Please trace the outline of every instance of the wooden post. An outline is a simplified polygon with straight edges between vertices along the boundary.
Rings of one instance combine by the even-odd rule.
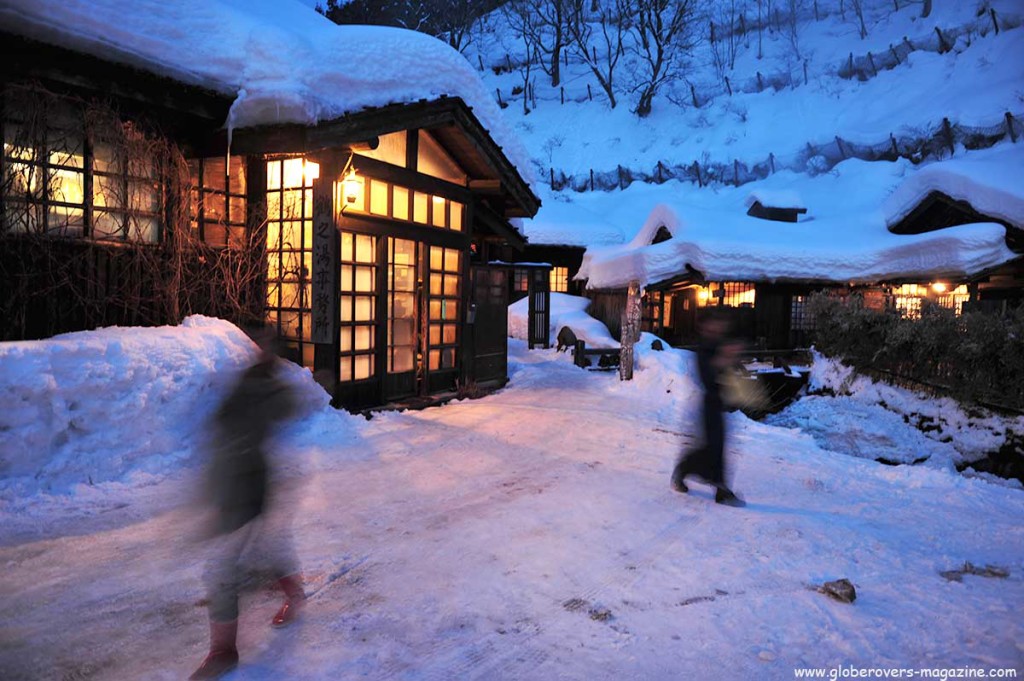
[[[478,53],[478,58],[479,70],[482,71],[484,70],[484,66],[482,61],[482,57],[483,56]]]
[[[690,83],[691,92],[693,104],[696,109],[700,107],[695,88],[694,83]]]
[[[1000,34],[999,33],[999,28],[997,20],[996,12],[994,8],[990,8],[990,14],[995,30],[996,35]]]
[[[554,191],[555,187],[555,181],[553,167],[549,167],[550,179],[550,186]]]
[[[936,25],[935,30],[936,34],[937,33],[939,41],[939,53],[943,54],[948,51],[949,48],[947,47],[945,39],[940,29]]]
[[[580,340],[576,340],[573,351],[573,355],[574,363],[577,367],[584,368],[588,366],[585,356],[585,348],[586,346],[585,341]]]
[[[734,159],[734,182],[736,187],[740,186],[740,182],[738,168],[738,159]]]
[[[841,139],[836,135],[835,140],[842,158],[846,160],[846,154],[843,147]]]
[[[640,333],[641,306],[639,280],[631,280],[628,285],[626,305],[622,313],[621,323],[620,354],[620,364],[619,368],[620,380],[627,381],[633,379],[634,359],[634,345],[639,339]]]
[[[774,154],[770,152],[769,157],[769,163],[771,172],[773,175],[776,171],[775,166]]]
[[[703,184],[700,171],[699,163],[696,161],[694,161],[693,168],[696,175],[699,187],[703,188]]]
[[[499,105],[501,108],[505,108],[505,105],[502,99],[500,91],[500,88],[496,88],[496,92]]]
[[[321,164],[320,176],[313,181],[313,218],[311,287],[312,291],[310,340],[314,343],[314,377],[333,396],[337,387],[338,367],[337,351],[339,288],[338,278],[339,238],[334,209],[334,179],[342,173],[341,159],[336,152],[327,152],[316,160]]]
[[[592,168],[591,167],[589,174],[590,191],[594,191],[595,187],[594,182],[594,172]]]
[[[560,92],[561,104],[564,105],[565,97],[564,90],[564,86],[560,88]]]
[[[877,76],[878,73],[874,61],[872,53],[869,50],[868,55],[869,63],[870,63],[873,73],[874,76]]]
[[[587,86],[588,98],[589,101],[592,101],[592,93],[591,86],[588,82]]]
[[[1013,121],[1013,117],[1010,112],[1006,112],[1005,116],[1006,122],[1007,130],[1012,142],[1016,144],[1017,138],[1014,128]]]
[[[756,74],[758,86],[758,92],[764,91],[763,90],[763,80],[762,75],[760,71],[759,70]]]
[[[848,65],[848,69],[849,77],[852,78],[854,74],[853,55],[851,51],[849,55]]]
[[[809,80],[808,75],[808,66],[809,60],[805,59],[803,65],[803,70],[805,82],[805,86],[808,85]]]

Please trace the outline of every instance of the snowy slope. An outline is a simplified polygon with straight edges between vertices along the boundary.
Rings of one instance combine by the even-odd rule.
[[[562,86],[554,89],[539,68],[534,69],[537,106],[524,116],[521,96],[511,93],[523,80],[515,66],[523,61],[522,41],[515,38],[499,11],[480,27],[480,38],[470,46],[470,62],[482,60],[487,69],[481,72],[492,90],[498,87],[509,106],[505,111],[522,136],[542,178],[547,178],[549,168],[575,176],[614,171],[617,166],[651,173],[658,161],[668,166],[710,162],[731,165],[735,159],[749,166],[774,155],[776,166],[804,171],[806,145],[831,145],[837,136],[861,144],[887,144],[890,133],[901,139],[933,131],[945,119],[968,126],[999,126],[1006,112],[1024,115],[1024,78],[1018,65],[1024,61],[1024,12],[1016,0],[936,2],[929,18],[920,19],[921,4],[901,1],[896,12],[892,0],[864,0],[870,34],[861,40],[851,9],[841,16],[838,0],[818,0],[820,20],[816,21],[809,3],[804,3],[798,26],[800,60],[783,30],[764,30],[763,58],[758,59],[756,31],[741,39],[734,69],[724,71],[735,91],[730,96],[712,62],[704,21],[699,28],[705,39],[693,50],[686,76],[655,100],[653,114],[642,120],[632,114],[627,55],[618,71],[620,105],[611,110],[595,79],[575,55],[570,57]],[[892,46],[903,47],[905,36],[915,48],[898,66],[863,80],[839,77],[851,53],[859,63],[870,51],[880,63]],[[785,78],[786,87],[755,90],[758,72],[768,81]],[[938,54],[937,27],[955,44],[949,52]],[[996,35],[988,13],[978,8],[993,8],[1003,29]],[[493,73],[503,67],[509,54],[514,72]],[[690,82],[698,92],[700,107],[693,107]],[[754,3],[746,3],[748,19],[757,17]],[[808,63],[808,78],[804,84],[803,59]],[[587,100],[588,84],[594,101]]]
[[[647,334],[637,347],[639,366],[634,382],[577,369],[555,350],[526,352],[523,342],[511,340],[511,385],[499,394],[418,412],[390,413],[321,429],[315,417],[278,445],[285,468],[273,522],[290,521],[312,599],[299,626],[279,632],[268,628],[279,595],[258,589],[244,600],[240,632],[242,667],[227,681],[277,679],[679,679],[793,679],[795,667],[978,668],[1022,670],[1020,603],[1024,598],[1024,494],[936,467],[889,467],[823,449],[806,433],[730,417],[733,486],[750,502],[746,510],[717,506],[701,484],[685,497],[667,488],[674,455],[693,441],[691,418],[697,396],[688,352],[652,352]],[[5,678],[181,679],[204,655],[207,636],[201,574],[207,547],[195,541],[194,467],[181,460],[155,480],[103,483],[62,494],[0,501],[0,554],[5,621],[0,659]],[[833,602],[811,587],[842,576],[854,582],[859,597],[853,605]],[[1005,570],[1006,578],[967,575],[953,582],[938,573],[962,568],[965,562]],[[122,385],[113,377],[93,394],[113,402]],[[134,425],[121,422],[110,435],[132,436]],[[898,437],[909,445],[916,431],[908,425]],[[58,386],[73,379],[55,374]]]

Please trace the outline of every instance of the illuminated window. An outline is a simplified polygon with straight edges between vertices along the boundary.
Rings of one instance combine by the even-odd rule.
[[[5,208],[2,225],[13,232],[42,233],[63,236],[86,236],[106,240],[159,241],[164,207],[164,184],[160,169],[160,154],[153,149],[152,141],[131,124],[113,120],[97,120],[86,137],[84,117],[70,108],[54,102],[30,121],[18,121],[16,113],[2,121],[3,150],[1,186]],[[16,112],[19,106],[12,104],[9,111]]]
[[[387,371],[391,373],[402,373],[414,370],[417,346],[417,329],[418,321],[416,301],[417,242],[403,239],[388,238],[388,334]]]
[[[465,186],[467,181],[467,177],[460,167],[428,132],[420,129],[418,142],[417,171],[446,181]]]
[[[460,284],[461,280],[460,258],[461,254],[459,250],[432,246],[429,250],[428,368],[432,371],[452,369],[456,367],[458,341]]]
[[[699,307],[719,306],[738,307],[755,305],[755,288],[753,284],[738,282],[709,282],[708,286],[698,288],[697,299]]]
[[[246,171],[244,158],[232,158],[229,169],[225,157],[189,160],[189,164],[192,182],[190,219],[193,232],[199,239],[212,246],[243,246],[246,240]]]
[[[378,139],[378,148],[373,150],[355,150],[356,154],[401,167],[406,167],[407,161],[407,131],[401,131],[382,135]]]
[[[313,367],[313,346],[311,342],[312,266],[313,215],[312,206],[312,182],[319,174],[319,166],[302,158],[291,158],[267,161],[267,286],[266,317],[293,351],[297,362],[307,367]]]
[[[550,292],[567,292],[568,288],[568,267],[553,267],[550,272]]]
[[[411,190],[404,187],[373,178],[357,177],[353,182],[352,195],[355,201],[348,201],[340,194],[336,197],[337,205],[344,205],[344,214],[365,214],[457,231],[461,231],[463,227],[464,207],[462,203],[444,197]],[[338,183],[338,192],[347,191],[340,188],[345,183]]]
[[[529,276],[529,270],[525,268],[514,268],[513,280],[514,291],[519,292],[528,292]]]
[[[376,237],[341,231],[340,240],[340,323],[339,378],[343,383],[371,378],[375,373],[376,323]]]
[[[890,302],[891,307],[899,312],[901,316],[910,319],[918,319],[921,315],[923,301],[928,300],[942,307],[953,310],[956,315],[961,315],[963,303],[969,301],[970,295],[966,285],[960,285],[952,289],[946,284],[939,282],[935,282],[929,285],[925,284],[908,284],[892,287],[891,291]]]

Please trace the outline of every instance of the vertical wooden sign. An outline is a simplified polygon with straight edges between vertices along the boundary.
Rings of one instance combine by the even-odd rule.
[[[311,341],[317,344],[332,344],[336,338],[338,323],[337,315],[338,283],[338,234],[335,223],[333,200],[333,190],[337,164],[335,158],[326,158],[322,160],[320,176],[313,181],[313,206],[312,281],[312,294],[311,309],[312,318]]]

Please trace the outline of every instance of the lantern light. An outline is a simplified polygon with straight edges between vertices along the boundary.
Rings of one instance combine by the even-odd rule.
[[[363,191],[363,179],[357,176],[355,168],[350,168],[343,181],[343,193],[346,204],[355,204],[359,199]]]
[[[947,285],[942,282],[935,282],[931,284],[932,290],[936,293],[940,294],[947,291]]]

